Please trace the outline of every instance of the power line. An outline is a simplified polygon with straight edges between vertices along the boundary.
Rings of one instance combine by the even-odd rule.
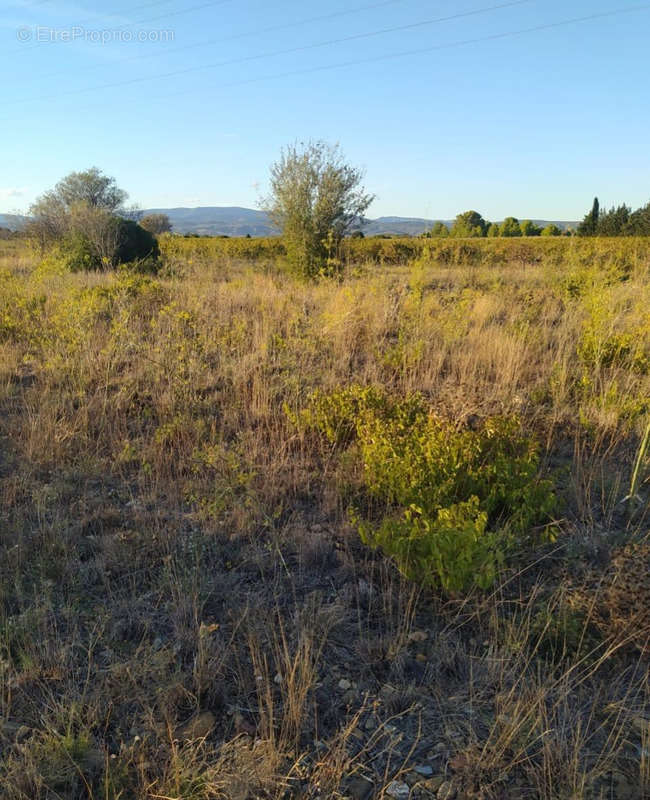
[[[99,11],[91,19],[81,23],[82,25],[89,21],[97,17],[106,17],[104,16],[112,17],[123,16],[127,13],[131,13],[166,4],[174,0],[154,0],[151,2],[139,5],[140,6],[130,7],[122,10],[115,11],[114,13]]]
[[[194,11],[198,11],[209,7],[218,6],[233,1],[231,0],[210,0],[210,2],[188,8],[166,13],[155,17],[140,20],[120,26],[116,29],[123,27],[131,27],[132,25],[141,24],[158,21],[166,18],[183,15]]]
[[[414,29],[477,15],[529,3],[534,0],[509,0],[503,3],[437,18],[380,29],[374,31],[332,39],[321,42],[241,57],[213,63],[194,66],[162,73],[146,76],[141,76],[125,80],[113,82],[92,87],[71,90],[55,95],[62,97],[130,85],[160,79],[168,78],[216,68],[305,51],[382,35]],[[49,99],[49,95],[15,101],[4,105],[13,105]]]
[[[447,43],[400,51],[362,59],[356,59],[313,67],[259,76],[252,78],[218,84],[212,87],[216,89],[248,85],[265,81],[310,74],[397,59],[406,57],[502,40],[596,20],[633,13],[650,9],[650,3],[616,9],[509,31]],[[147,100],[164,100],[169,98],[188,95],[186,89],[153,97],[149,96]],[[5,118],[0,122],[11,122],[11,118]],[[56,99],[57,95],[52,95],[49,99]]]
[[[144,10],[148,8],[164,5],[166,3],[172,2],[172,0],[152,0],[154,1],[131,8],[128,8],[122,11],[118,11],[113,14],[109,14],[108,16],[117,16],[124,15],[125,12],[132,13],[136,11]]]
[[[442,44],[407,50],[361,59],[357,59],[314,67],[271,74],[219,84],[213,87],[217,89],[247,85],[265,81],[310,74],[397,59],[406,57],[468,46],[475,44],[486,43],[559,28],[569,25],[592,21],[603,18],[613,17],[650,9],[650,3],[628,7],[597,13],[510,31]],[[159,95],[150,99],[161,100],[173,97],[185,96],[189,93],[185,90]]]
[[[250,37],[289,29],[318,22],[326,21],[370,10],[374,10],[406,1],[407,0],[384,0],[381,2],[339,11],[304,19],[239,33],[223,37],[165,49],[165,55],[183,51],[242,39]],[[160,54],[156,52],[147,52],[120,59],[120,64],[145,59],[155,58]],[[48,77],[70,73],[72,70],[64,70],[52,73],[48,71]],[[86,71],[106,68],[106,64],[99,64],[86,69]]]
[[[418,55],[477,44],[490,42],[555,29],[569,25],[592,21],[599,19],[613,17],[650,9],[650,3],[582,16],[506,32],[420,48],[395,52],[388,54],[343,62],[261,76],[254,78],[219,84],[212,88],[227,88],[300,75],[313,74],[318,72],[345,68]],[[189,94],[184,90],[150,98],[158,100]]]

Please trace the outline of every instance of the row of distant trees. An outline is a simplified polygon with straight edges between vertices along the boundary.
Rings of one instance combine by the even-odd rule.
[[[624,204],[612,207],[608,210],[602,211],[600,207],[599,199],[596,197],[590,210],[578,227],[577,232],[579,236],[650,236],[650,202],[634,211],[631,207]]]
[[[471,210],[458,215],[450,227],[442,222],[437,222],[426,236],[437,238],[461,238],[543,236],[568,236],[576,234],[580,236],[650,236],[650,203],[634,211],[625,204],[613,207],[605,211],[601,211],[599,200],[595,198],[591,209],[586,215],[575,231],[571,229],[562,230],[558,225],[552,223],[543,228],[530,220],[519,221],[516,217],[508,217],[500,223],[486,221],[479,212]]]
[[[537,225],[531,220],[520,221],[514,217],[508,217],[500,223],[486,221],[479,212],[471,210],[458,215],[450,228],[444,222],[437,222],[426,236],[437,238],[482,238],[536,236],[554,236],[571,235],[570,231],[563,231],[558,225],[550,224],[543,228]]]

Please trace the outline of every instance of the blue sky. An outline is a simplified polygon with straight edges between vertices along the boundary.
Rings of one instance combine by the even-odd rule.
[[[650,200],[648,53],[650,6],[633,0],[539,0],[506,4],[508,0],[333,0],[328,4],[305,0],[109,0],[98,9],[87,0],[4,0],[0,12],[0,64],[3,76],[0,109],[0,211],[20,210],[69,171],[96,165],[116,178],[140,207],[219,205],[255,206],[266,185],[269,166],[285,143],[314,138],[340,143],[349,161],[366,169],[366,187],[378,196],[368,214],[447,218],[472,207],[494,220],[507,216],[562,219],[580,219],[597,193],[604,205],[626,201],[635,207]],[[635,11],[565,24],[567,20],[632,7]],[[555,27],[509,36],[503,34],[547,25]],[[438,22],[434,20],[475,11],[479,13]]]

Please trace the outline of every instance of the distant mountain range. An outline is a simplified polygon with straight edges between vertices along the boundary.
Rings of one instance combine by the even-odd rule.
[[[13,231],[19,230],[24,226],[28,219],[27,217],[13,214],[0,214],[0,228],[7,228]]]
[[[211,236],[247,236],[255,237],[276,235],[277,231],[273,226],[265,212],[241,207],[197,207],[199,208],[144,209],[142,214],[163,213],[168,215],[172,223],[174,232],[182,234],[188,233]],[[431,229],[437,220],[391,216],[386,216],[371,220],[366,220],[362,228],[365,236],[384,235],[417,236]],[[21,228],[28,218],[17,215],[0,214],[0,226],[14,230]],[[562,229],[576,226],[578,222],[554,221]],[[544,220],[532,220],[537,224],[543,227],[552,222]],[[442,220],[448,227],[453,224],[453,220]]]
[[[270,236],[278,234],[264,211],[236,207],[200,207],[194,208],[148,209],[143,213],[164,213],[168,215],[176,233],[193,233],[201,235],[254,236]],[[392,216],[386,216],[371,220],[366,220],[362,228],[365,236],[384,235],[417,236],[431,229],[437,220],[429,219]],[[577,222],[558,221],[553,223],[564,229],[577,226]],[[544,220],[534,220],[535,223],[543,227],[552,222]],[[448,226],[453,225],[453,220],[442,220]]]
[[[143,214],[158,213],[163,213],[168,215],[172,223],[174,233],[193,233],[201,235],[254,236],[271,236],[277,234],[266,213],[259,210],[237,207],[199,207],[194,208],[146,209]]]

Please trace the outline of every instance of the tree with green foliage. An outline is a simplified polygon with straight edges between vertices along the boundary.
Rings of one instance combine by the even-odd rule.
[[[487,233],[487,237],[492,238],[496,238],[500,236],[500,226],[496,223],[491,223],[488,228]]]
[[[484,237],[487,232],[488,225],[482,215],[472,209],[457,216],[449,234],[455,238],[475,238]]]
[[[74,172],[60,180],[54,188],[37,199],[30,209],[31,219],[27,231],[40,246],[42,252],[54,247],[59,258],[69,269],[107,269],[128,261],[143,261],[149,258],[150,266],[157,261],[158,248],[155,238],[132,220],[127,220],[123,205],[129,194],[117,186],[114,178],[104,175],[96,166],[81,172]]]
[[[579,225],[577,229],[577,234],[580,236],[593,236],[597,234],[598,230],[598,225],[600,214],[600,206],[598,197],[594,198],[594,199],[591,211],[586,214],[583,220]]]
[[[521,236],[540,236],[542,231],[541,227],[537,226],[530,220],[525,220],[520,223]]]
[[[603,213],[600,213],[597,229],[597,235],[602,236],[624,236],[627,232],[631,210],[627,205],[621,205],[620,206],[611,208]]]
[[[541,237],[555,237],[562,236],[562,229],[558,226],[552,223],[544,228],[541,232]]]
[[[628,227],[628,235],[641,236],[650,236],[650,202],[644,206],[638,209],[630,215]]]
[[[513,217],[507,217],[500,226],[500,235],[503,237],[519,237],[523,234],[518,220]]]
[[[430,236],[436,238],[445,238],[449,236],[449,230],[447,226],[442,221],[437,221],[434,225],[430,233]]]
[[[84,171],[71,173],[57,183],[52,194],[69,209],[80,202],[92,208],[98,208],[115,213],[121,208],[128,197],[128,193],[118,187],[115,178],[106,175],[96,167],[92,167]]]
[[[264,204],[271,220],[282,232],[286,249],[288,267],[295,274],[305,277],[312,277],[324,271],[329,271],[336,266],[336,253],[341,240],[361,219],[374,198],[362,188],[363,172],[345,162],[338,145],[333,146],[321,141],[289,146],[282,151],[280,159],[271,166],[270,193]]]
[[[30,209],[31,222],[29,227],[31,235],[38,240],[42,248],[60,240],[69,231],[70,225],[87,211],[94,224],[102,216],[106,219],[115,214],[121,209],[128,196],[126,192],[118,187],[115,179],[105,175],[95,166],[87,170],[71,173],[59,181],[52,190],[48,191],[36,200]]]

